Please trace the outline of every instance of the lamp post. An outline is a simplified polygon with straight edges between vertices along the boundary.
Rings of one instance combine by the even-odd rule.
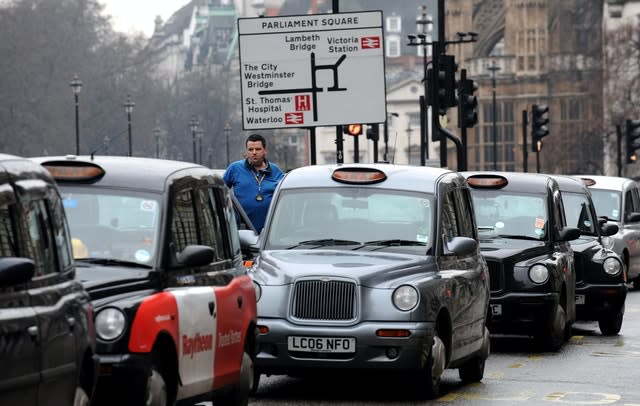
[[[408,46],[418,46],[422,48],[423,66],[423,77],[424,93],[420,100],[421,116],[420,131],[421,165],[425,165],[426,161],[429,157],[428,136],[428,111],[427,107],[428,91],[428,75],[427,46],[432,44],[430,36],[427,36],[427,31],[430,31],[428,25],[434,24],[432,20],[428,19],[427,14],[427,5],[421,5],[421,15],[416,20],[416,25],[421,27],[421,33],[414,35],[408,35],[409,42]]]
[[[384,140],[384,148],[383,161],[388,162],[388,149],[389,135],[389,131],[388,126],[389,116],[398,117],[399,115],[398,113],[392,112],[388,112],[385,120],[384,127],[383,142]]]
[[[155,127],[152,131],[154,137],[155,143],[155,158],[159,158],[160,140],[160,138],[162,131],[159,127]]]
[[[204,134],[204,130],[200,128],[196,131],[196,136],[198,143],[198,163],[202,165],[203,164],[202,151],[202,145]]]
[[[189,124],[189,128],[190,128],[192,133],[193,151],[193,162],[195,163],[197,162],[196,151],[196,131],[198,128],[199,123],[198,119],[196,115],[192,115],[192,117]]]
[[[407,164],[410,165],[411,165],[411,134],[413,130],[411,126],[411,123],[409,122],[406,130],[408,139],[407,154]]]
[[[74,76],[72,80],[69,84],[72,89],[74,95],[75,103],[75,127],[76,149],[76,155],[79,155],[79,94],[82,88],[83,82],[78,78],[78,74],[74,74]]]
[[[128,156],[132,156],[132,133],[131,116],[134,106],[135,108],[135,103],[131,100],[131,96],[127,95],[126,102],[122,105],[125,107],[125,111],[127,115],[128,129]]]
[[[493,133],[493,162],[494,170],[497,170],[497,126],[496,122],[497,118],[496,88],[496,71],[502,69],[496,65],[496,61],[494,59],[491,65],[486,68],[491,72],[492,80],[492,115],[493,125],[492,129]]]
[[[229,141],[229,137],[232,129],[230,124],[229,122],[225,122],[224,129],[225,138],[226,142],[226,157],[227,165],[231,164],[230,163]]]

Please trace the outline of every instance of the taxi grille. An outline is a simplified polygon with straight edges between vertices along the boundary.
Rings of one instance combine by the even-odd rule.
[[[299,319],[314,320],[338,320],[343,321],[355,319],[356,288],[355,283],[346,281],[332,280],[327,281],[323,280],[304,280],[296,283],[294,288],[292,306],[292,316]]]
[[[488,270],[489,268],[490,282],[490,289],[491,293],[495,293],[504,290],[504,275],[503,266],[501,263],[487,260]]]

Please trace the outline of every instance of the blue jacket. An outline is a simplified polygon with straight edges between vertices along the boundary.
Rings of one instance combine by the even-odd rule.
[[[267,161],[267,168],[256,172],[246,159],[233,162],[228,166],[223,176],[224,181],[228,187],[232,188],[235,195],[258,232],[263,228],[270,203],[277,185],[284,176],[282,170],[275,164]]]

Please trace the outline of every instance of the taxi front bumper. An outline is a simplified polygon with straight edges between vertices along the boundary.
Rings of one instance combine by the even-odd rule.
[[[435,324],[430,322],[365,322],[350,326],[333,327],[328,325],[314,326],[302,326],[293,324],[281,319],[258,319],[259,327],[267,328],[269,332],[259,335],[259,351],[256,358],[255,366],[258,373],[271,374],[289,374],[321,368],[364,369],[387,369],[414,370],[422,368],[432,346]],[[344,340],[350,338],[355,339],[354,346],[349,352],[323,348],[312,349],[310,343],[319,343],[316,347],[325,346],[327,342]],[[410,331],[409,337],[382,337],[377,333],[382,330],[387,331]],[[295,337],[291,344],[289,346],[289,337]],[[342,345],[341,350],[346,349]]]

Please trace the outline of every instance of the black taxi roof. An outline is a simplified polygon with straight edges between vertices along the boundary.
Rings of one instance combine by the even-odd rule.
[[[491,171],[466,171],[461,173],[467,180],[473,176],[481,176],[485,177],[490,176],[502,177],[508,180],[506,185],[500,189],[512,192],[525,193],[539,193],[546,194],[549,189],[550,183],[554,183],[553,177],[543,174],[523,172]]]
[[[100,166],[106,173],[94,184],[106,187],[114,187],[135,188],[140,190],[157,191],[163,191],[168,179],[177,176],[183,177],[187,176],[198,178],[205,176],[211,176],[216,182],[222,183],[221,177],[208,168],[198,164],[187,162],[151,158],[116,156],[81,156],[70,155],[64,156],[34,157],[30,159],[43,165],[50,163],[62,164],[67,163],[86,163]],[[69,181],[57,181],[62,185],[70,185],[74,183]],[[85,181],[81,184],[91,184]]]
[[[559,186],[560,190],[564,192],[581,193],[585,193],[590,194],[588,189],[583,181],[577,178],[567,175],[549,175],[556,180]]]
[[[378,163],[372,164],[332,164],[307,166],[294,169],[287,173],[280,186],[281,189],[298,188],[333,187],[347,184],[336,181],[332,177],[333,172],[340,169],[365,171],[370,170],[383,172],[386,178],[383,182],[369,183],[375,187],[381,187],[387,189],[409,190],[430,193],[435,193],[435,186],[444,176],[448,175],[453,179],[458,178],[463,181],[459,174],[450,170],[442,168]]]

